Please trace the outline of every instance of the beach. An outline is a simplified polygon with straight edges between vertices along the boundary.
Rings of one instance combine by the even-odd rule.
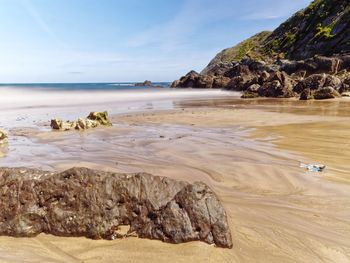
[[[133,237],[111,241],[56,237],[42,234],[34,238],[20,238],[0,237],[0,262],[212,262],[350,262],[350,163],[349,135],[350,99],[323,101],[301,102],[295,99],[265,99],[241,100],[236,93],[216,91],[179,90],[173,91],[166,89],[149,93],[128,90],[126,96],[116,97],[112,91],[97,93],[89,98],[84,92],[66,93],[47,93],[38,100],[16,101],[3,105],[0,125],[9,132],[9,148],[0,150],[5,154],[0,160],[2,167],[28,167],[59,171],[76,166],[80,166],[107,171],[124,172],[146,172],[156,175],[189,182],[201,181],[209,185],[218,196],[226,210],[233,239],[233,249],[221,249],[198,241],[176,245]],[[51,118],[75,119],[100,110],[109,110],[114,127],[100,128],[86,131],[52,132],[48,124]],[[301,163],[321,163],[327,166],[323,173],[310,172],[300,166]]]

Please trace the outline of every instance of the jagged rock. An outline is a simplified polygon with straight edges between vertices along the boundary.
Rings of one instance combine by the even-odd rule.
[[[319,73],[336,74],[341,68],[341,58],[335,57],[315,56],[304,60],[294,61],[284,60],[281,65],[281,70],[286,72],[290,74],[300,72],[305,72],[306,75],[321,74]]]
[[[199,76],[195,85],[196,88],[204,88],[208,89],[213,88],[214,76],[210,75],[199,75]]]
[[[339,90],[340,93],[342,93],[350,91],[350,74],[346,74],[344,77],[344,79]]]
[[[329,99],[333,99],[339,97],[340,97],[340,95],[334,88],[330,87],[324,87],[319,89],[314,92],[313,97],[318,100]]]
[[[96,121],[101,125],[107,126],[111,126],[112,124],[108,116],[108,112],[106,111],[102,112],[91,112],[87,118],[88,120],[92,120]]]
[[[258,80],[261,86],[264,82],[265,82],[270,78],[270,74],[266,71],[262,71],[259,76],[259,80]]]
[[[87,118],[85,119],[81,118],[80,117],[76,123],[75,129],[82,130],[93,128],[97,128],[95,127],[99,126],[99,122],[95,120],[91,120]]]
[[[50,125],[52,129],[66,131],[77,128],[76,127],[77,122],[67,121],[63,121],[59,119],[55,119],[51,120],[51,125]]]
[[[180,87],[179,84],[180,84],[180,80],[175,80],[175,82],[174,80],[170,86],[170,88],[175,88]]]
[[[250,86],[249,86],[247,90],[245,91],[253,93],[258,93],[258,91],[261,86],[258,84],[254,84]]]
[[[173,88],[179,87],[180,88],[200,88],[207,89],[214,88],[218,89],[222,88],[226,88],[229,82],[230,82],[230,78],[223,76],[205,75],[199,74],[194,71],[190,71],[187,75],[182,77],[180,80],[176,81],[173,82],[171,86]]]
[[[341,58],[339,69],[340,70],[338,71],[343,70],[345,69],[345,70],[350,68],[350,56],[349,54],[347,55],[343,55]]]
[[[259,97],[259,96],[258,92],[261,86],[258,84],[254,84],[250,86],[249,86],[247,90],[243,92],[242,96],[241,97],[241,98],[246,99],[255,98]]]
[[[257,92],[253,92],[245,91],[241,96],[241,98],[246,99],[256,98],[260,96],[259,95]]]
[[[294,96],[294,94],[290,87],[286,85],[287,86],[282,85],[282,84],[279,80],[275,79],[276,80],[272,80],[269,82],[265,82],[258,90],[258,92],[259,96],[264,97],[274,97],[285,98],[289,98]]]
[[[248,85],[249,88],[250,84],[249,86],[248,84],[251,79],[247,76],[246,75],[244,76],[239,76],[232,78],[230,82],[228,83],[227,88],[229,90],[240,91],[244,91]]]
[[[326,78],[326,74],[315,74],[308,77],[301,81],[294,87],[293,91],[299,93],[300,93],[305,89],[316,90],[323,87],[325,83]]]
[[[198,73],[194,71],[191,71],[188,73],[180,79],[180,83],[179,83],[178,87],[187,88],[191,88],[195,87],[197,82],[199,78],[199,74]]]
[[[76,121],[63,121],[59,119],[55,119],[51,120],[51,125],[50,125],[52,129],[66,131],[74,129],[79,130],[83,130],[97,127],[100,125],[107,126],[111,126],[112,124],[108,116],[108,114],[105,110],[105,112],[91,112],[88,117],[84,119],[80,118]]]
[[[308,89],[304,89],[301,93],[300,96],[300,100],[309,100],[314,99],[313,93],[310,89],[306,88]]]
[[[277,80],[272,80],[274,81],[264,83],[259,89],[258,92],[259,96],[264,97],[275,97],[275,96],[277,92],[282,90],[282,86],[280,82]]]
[[[339,90],[340,89],[342,85],[342,81],[337,77],[332,75],[327,75],[325,80],[324,87],[331,87],[336,90]]]
[[[232,62],[228,63],[220,63],[213,65],[214,66],[210,68],[210,70],[201,72],[201,75],[205,75],[222,76],[231,77],[229,72],[234,68],[237,62]]]
[[[251,75],[252,74],[251,70],[250,70],[248,65],[245,65],[241,63],[235,63],[233,67],[225,72],[225,74],[222,74],[226,77],[233,78],[239,76]]]
[[[222,76],[218,76],[220,77],[215,77],[213,82],[212,87],[218,89],[222,89],[227,87],[231,80],[230,78]]]
[[[0,146],[6,144],[8,141],[8,137],[6,133],[4,133],[6,132],[0,129]]]
[[[152,86],[152,82],[148,80],[143,81],[145,82],[139,83],[135,83],[135,86],[146,86],[144,87],[148,86]]]
[[[341,80],[337,77],[332,75],[322,74],[314,74],[302,80],[295,86],[293,90],[298,93],[300,93],[305,89],[315,90],[320,89],[324,87],[331,87],[336,90],[340,89],[342,85],[342,84]]]
[[[166,242],[177,243],[199,240],[225,248],[232,248],[232,240],[224,209],[216,196],[209,187],[202,183],[191,184],[142,173],[136,174],[122,174],[97,171],[84,168],[73,168],[64,172],[56,173],[24,168],[0,168],[0,208],[1,212],[0,225],[0,235],[5,235],[19,237],[29,237],[44,233],[60,236],[83,236],[94,239],[114,239],[121,236],[119,226],[130,226],[127,235],[135,234],[142,238],[158,239]]]

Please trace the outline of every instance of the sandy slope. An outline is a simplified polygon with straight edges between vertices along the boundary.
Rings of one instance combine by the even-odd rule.
[[[201,180],[210,185],[219,196],[227,210],[234,243],[233,250],[215,248],[199,242],[177,245],[166,244],[161,242],[132,238],[114,241],[93,241],[82,238],[60,238],[44,235],[31,239],[0,237],[0,262],[350,262],[350,165],[349,161],[350,152],[346,138],[350,135],[348,124],[349,118],[342,105],[335,108],[328,103],[313,105],[299,104],[295,101],[237,104],[233,107],[230,102],[223,101],[208,108],[205,103],[180,104],[178,110],[117,116],[113,119],[117,125],[109,129],[100,129],[83,133],[41,133],[21,131],[26,137],[21,137],[28,147],[19,154],[10,154],[2,160],[3,165],[19,164],[50,169],[64,169],[74,165],[126,172],[141,171],[188,181]],[[309,173],[299,167],[299,162],[324,162],[328,169],[323,173]],[[324,110],[316,112],[320,105]]]

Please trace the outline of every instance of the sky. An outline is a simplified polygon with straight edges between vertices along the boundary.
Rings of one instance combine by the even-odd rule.
[[[171,81],[192,70],[201,71],[217,53],[223,49],[234,45],[260,31],[274,29],[291,15],[309,4],[311,0],[163,0],[0,0],[0,83],[45,82],[108,82],[141,81],[148,79],[155,81]]]

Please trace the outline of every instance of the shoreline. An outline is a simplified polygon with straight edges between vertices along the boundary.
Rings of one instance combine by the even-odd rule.
[[[346,136],[346,124],[348,116],[342,112],[343,105],[317,114],[309,104],[275,100],[251,101],[249,105],[226,99],[220,100],[203,100],[179,102],[174,110],[158,110],[112,115],[114,126],[110,128],[100,128],[83,132],[56,132],[18,131],[19,139],[13,147],[22,153],[18,155],[11,151],[8,157],[0,159],[5,164],[19,164],[52,170],[62,170],[75,166],[84,166],[96,169],[120,172],[146,172],[188,182],[202,181],[210,186],[219,197],[227,213],[234,246],[232,250],[222,250],[196,241],[179,245],[171,245],[156,241],[134,238],[112,241],[94,241],[81,238],[61,238],[44,235],[31,239],[0,237],[0,244],[1,260],[6,261],[6,255],[12,254],[21,243],[21,252],[28,260],[11,258],[10,262],[29,262],[33,259],[72,262],[105,262],[117,256],[121,261],[148,262],[158,261],[165,262],[171,257],[179,262],[193,261],[226,262],[317,262],[331,261],[344,262],[350,257],[350,242],[348,238],[350,231],[350,211],[345,207],[350,207],[350,185],[344,181],[333,180],[341,175],[336,162],[332,162],[333,151],[325,151],[323,158],[328,158],[325,173],[310,173],[299,167],[299,162],[317,162],[318,156],[307,153],[303,145],[303,138],[311,138],[308,133],[300,133],[297,141],[292,136],[305,125],[318,134],[324,134],[335,123],[339,123],[334,132],[326,133],[331,138],[338,138],[336,131],[342,128]],[[337,140],[333,139],[335,147],[343,142],[343,135]],[[330,147],[321,140],[314,140],[319,146]],[[347,163],[342,169],[350,169]],[[315,145],[309,144],[310,149]],[[349,152],[345,146],[344,151]]]

